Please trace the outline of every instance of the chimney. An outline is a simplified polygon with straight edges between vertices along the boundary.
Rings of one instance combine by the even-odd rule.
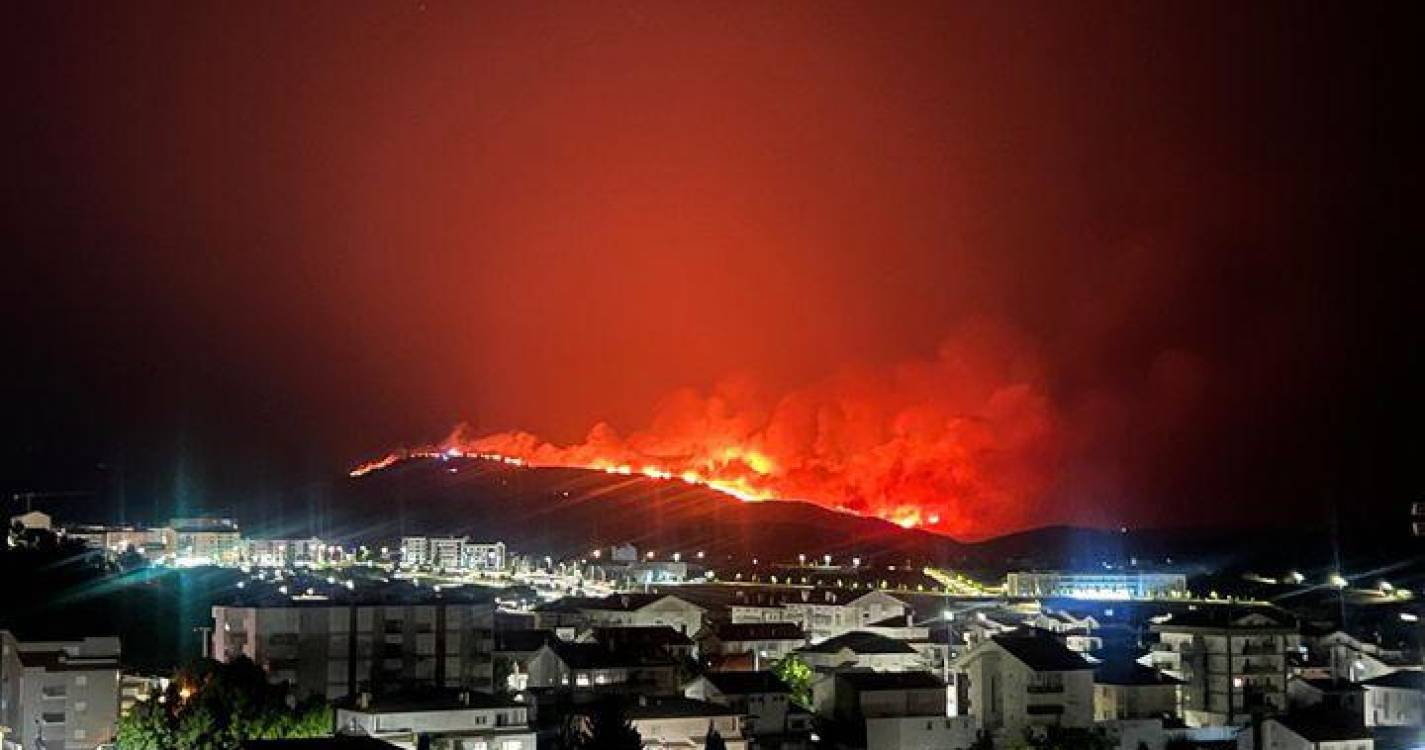
[[[459,700],[462,706],[468,707],[470,705],[471,697],[471,693],[467,690],[459,692]]]
[[[370,708],[371,698],[371,693],[363,691],[359,693],[357,702],[358,708],[365,710]]]
[[[646,695],[640,694],[638,698],[640,708],[641,707],[648,707],[648,699]]]

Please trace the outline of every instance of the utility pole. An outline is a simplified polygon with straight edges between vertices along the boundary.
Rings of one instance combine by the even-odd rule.
[[[35,499],[56,499],[88,496],[94,493],[89,490],[65,490],[61,491],[27,491],[12,493],[12,500],[17,503],[23,500],[25,504],[25,512],[29,514],[33,509],[32,505]]]

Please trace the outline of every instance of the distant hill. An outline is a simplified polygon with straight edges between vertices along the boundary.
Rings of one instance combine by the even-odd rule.
[[[731,555],[786,560],[800,553],[899,557],[947,562],[958,558],[965,546],[949,538],[799,502],[746,503],[714,490],[681,482],[576,469],[515,467],[479,459],[458,458],[449,460],[419,459],[404,461],[381,471],[349,480],[332,504],[340,521],[334,529],[339,535],[368,538],[394,538],[403,534],[468,534],[474,537],[505,540],[521,550],[554,555],[577,555],[594,547],[630,541],[642,549],[693,553],[699,549],[711,556]]]
[[[1345,569],[1362,571],[1422,555],[1425,547],[1405,534],[1406,525],[1349,526],[1337,536],[1329,528],[1284,526],[1277,529],[1091,529],[1059,526],[1027,530],[972,543],[799,502],[745,503],[711,489],[673,481],[579,469],[518,467],[474,458],[439,459],[410,459],[359,478],[344,478],[332,488],[318,519],[279,531],[243,519],[251,532],[292,534],[315,533],[342,540],[393,540],[404,534],[453,534],[505,541],[521,552],[567,557],[580,555],[594,547],[629,541],[648,551],[705,551],[711,560],[728,554],[788,561],[800,553],[859,556],[866,560],[927,562],[992,573],[1013,569],[1102,569],[1103,563],[1199,573],[1215,570],[1279,574],[1298,568],[1309,575],[1335,567],[1338,553]]]

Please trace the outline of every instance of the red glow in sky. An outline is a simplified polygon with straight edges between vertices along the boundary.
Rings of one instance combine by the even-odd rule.
[[[177,465],[230,505],[330,480],[330,471],[399,445],[434,444],[461,422],[466,436],[539,435],[517,453],[586,452],[591,442],[635,460],[700,472],[732,446],[767,457],[769,471],[724,462],[769,492],[894,518],[939,515],[939,529],[971,537],[1045,523],[1135,524],[1214,520],[1291,504],[1323,480],[1300,467],[1339,467],[1347,427],[1376,388],[1362,385],[1396,349],[1369,320],[1406,320],[1371,280],[1410,278],[1358,258],[1391,243],[1401,125],[1381,103],[1406,87],[1387,53],[1402,28],[1385,12],[1281,4],[717,3],[316,2],[292,4],[30,4],[8,26],[9,104],[5,241],[16,251],[0,297],[12,306],[14,404],[59,405],[14,417],[18,460],[123,464],[130,497],[168,497]]]

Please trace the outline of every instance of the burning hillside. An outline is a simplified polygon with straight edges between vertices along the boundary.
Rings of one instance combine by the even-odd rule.
[[[353,477],[385,468],[404,456],[468,455],[534,466],[582,468],[704,485],[748,501],[798,498],[827,507],[968,539],[1043,523],[1036,510],[1054,478],[1059,453],[1056,411],[1047,395],[1040,366],[1030,347],[1010,331],[984,324],[968,328],[943,343],[934,358],[877,369],[850,369],[782,394],[770,394],[746,378],[727,379],[707,393],[683,388],[663,400],[648,427],[624,435],[605,422],[594,425],[583,442],[562,446],[521,431],[476,435],[463,425],[437,445],[397,452],[352,470]]]

